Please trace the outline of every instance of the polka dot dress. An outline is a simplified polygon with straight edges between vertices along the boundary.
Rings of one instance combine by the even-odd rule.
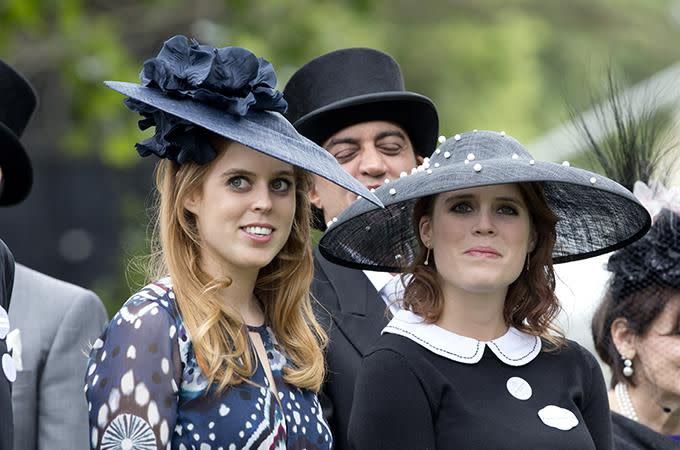
[[[331,448],[332,441],[329,429],[323,418],[317,397],[313,392],[285,384],[282,373],[287,361],[269,327],[250,327],[250,331],[260,335],[268,357],[278,396],[269,387],[269,381],[260,363],[249,382],[231,386],[219,395],[209,386],[196,361],[190,338],[175,307],[174,296],[169,279],[163,279],[146,287],[131,297],[114,317],[102,337],[94,343],[88,365],[85,390],[89,409],[91,448],[106,450],[149,450],[159,448],[189,450],[292,449],[327,450]]]

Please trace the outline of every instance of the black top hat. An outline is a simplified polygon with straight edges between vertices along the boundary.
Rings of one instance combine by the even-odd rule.
[[[397,123],[407,132],[418,155],[429,156],[435,148],[438,130],[438,115],[433,102],[425,96],[406,91],[399,66],[391,56],[377,50],[365,48],[349,48],[331,52],[313,59],[295,72],[285,87],[283,93],[288,103],[287,117],[304,136],[321,145],[332,135],[343,128],[365,121],[382,120]]]
[[[32,168],[27,154],[19,140],[37,105],[37,96],[29,82],[7,64],[0,60],[0,167],[2,171],[3,186],[0,192],[0,205],[11,205],[21,202],[29,193],[32,183]]]

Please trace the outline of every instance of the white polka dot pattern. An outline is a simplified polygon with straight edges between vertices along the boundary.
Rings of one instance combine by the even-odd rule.
[[[565,431],[569,430],[577,426],[579,422],[576,416],[570,410],[553,405],[549,405],[539,410],[538,414],[541,420],[545,425]]]
[[[5,339],[8,333],[9,333],[10,327],[9,317],[7,312],[1,305],[0,308],[0,339]]]

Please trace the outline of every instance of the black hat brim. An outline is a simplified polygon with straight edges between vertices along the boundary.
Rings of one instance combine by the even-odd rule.
[[[294,125],[301,133],[319,145],[323,145],[330,136],[347,127],[363,122],[380,120],[395,123],[405,130],[413,145],[415,153],[423,157],[429,156],[435,149],[438,133],[438,115],[434,104],[430,99],[422,95],[410,92],[400,91],[384,92],[355,96],[331,103],[311,112],[297,120]]]
[[[19,203],[26,198],[30,191],[32,185],[33,179],[32,167],[26,151],[21,143],[14,133],[2,123],[0,121],[0,147],[3,149],[0,152],[0,167],[2,170],[2,186],[0,194],[0,205],[5,206],[13,205]]]
[[[499,184],[538,182],[543,184],[548,204],[558,217],[556,242],[553,253],[553,264],[578,260],[614,251],[638,239],[648,231],[651,225],[650,216],[632,193],[614,181],[589,171],[547,162],[506,159],[484,161],[477,172],[473,161],[419,171],[378,188],[375,192],[386,207],[379,210],[365,202],[357,201],[344,210],[324,234],[319,244],[320,252],[332,262],[353,268],[380,271],[401,272],[414,260],[420,246],[413,223],[413,209],[419,198],[455,190]],[[444,157],[440,154],[429,163]]]

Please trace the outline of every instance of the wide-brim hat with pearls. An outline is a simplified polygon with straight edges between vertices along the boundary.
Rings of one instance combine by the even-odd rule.
[[[125,103],[130,109],[141,114],[144,118],[138,123],[141,129],[155,127],[155,134],[150,138],[137,144],[136,148],[141,156],[155,155],[182,164],[192,161],[204,165],[216,157],[216,153],[202,129],[242,144],[255,150],[318,175],[379,205],[380,201],[359,182],[346,172],[326,150],[298,133],[289,121],[282,115],[287,106],[281,92],[275,89],[276,75],[270,63],[246,49],[238,47],[217,48],[199,43],[182,36],[174,36],[165,42],[158,55],[146,61],[140,75],[142,84],[111,81],[104,82],[108,87],[128,97]]]
[[[474,131],[449,138],[420,166],[410,174],[402,173],[400,178],[387,182],[374,192],[386,207],[380,210],[360,198],[339,216],[331,221],[319,244],[320,253],[333,262],[354,268],[395,272],[403,271],[416,257],[420,246],[413,222],[413,209],[418,199],[445,192],[481,186],[512,183],[541,182],[549,205],[558,218],[553,256],[553,263],[573,261],[609,252],[622,247],[642,237],[650,228],[651,220],[648,213],[631,192],[612,180],[598,174],[570,166],[567,162],[560,164],[536,161],[518,141],[502,132]]]

